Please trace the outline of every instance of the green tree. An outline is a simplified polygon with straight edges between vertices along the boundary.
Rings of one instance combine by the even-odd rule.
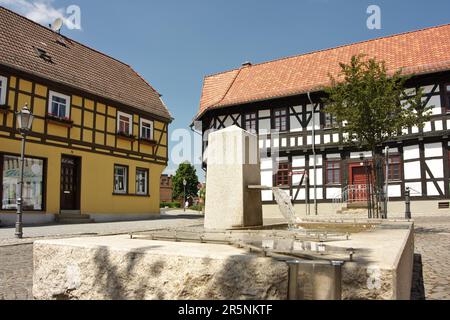
[[[340,125],[340,129],[346,138],[346,143],[363,149],[372,151],[375,161],[372,174],[375,178],[374,187],[377,205],[375,209],[379,210],[383,195],[380,195],[384,179],[382,167],[382,144],[402,134],[403,129],[413,126],[424,127],[424,122],[429,119],[431,106],[425,107],[422,101],[423,93],[422,88],[412,93],[406,90],[405,84],[409,77],[402,76],[402,69],[392,74],[388,73],[384,62],[379,62],[364,55],[353,56],[349,64],[340,63],[340,72],[337,78],[330,76],[331,86],[325,89],[327,97],[324,101],[326,106],[324,112],[330,113]]]
[[[198,192],[198,183],[199,183],[195,167],[187,162],[183,162],[185,163],[180,164],[173,179],[173,195],[175,199],[183,199],[184,195],[184,189],[183,180],[185,179],[187,183],[186,188],[186,196],[193,195],[191,196],[196,196]]]

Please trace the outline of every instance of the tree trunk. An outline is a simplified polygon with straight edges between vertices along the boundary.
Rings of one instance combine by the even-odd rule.
[[[374,147],[372,151],[373,155],[373,162],[372,171],[374,179],[372,181],[374,197],[374,218],[382,218],[385,216],[384,207],[384,181],[383,158],[382,154],[378,153],[377,149]]]

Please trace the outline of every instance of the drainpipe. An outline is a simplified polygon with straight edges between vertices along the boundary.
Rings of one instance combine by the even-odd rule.
[[[316,161],[315,130],[315,107],[310,95],[310,92],[308,92],[307,95],[310,102],[312,106],[312,135],[312,150],[314,158],[313,173],[314,171],[314,210],[316,217],[318,214],[317,193],[317,168]]]
[[[389,200],[388,189],[389,183],[388,179],[389,175],[389,146],[386,146],[385,150],[386,162],[385,184],[384,201],[384,207],[383,218],[386,219],[388,218],[388,204]]]

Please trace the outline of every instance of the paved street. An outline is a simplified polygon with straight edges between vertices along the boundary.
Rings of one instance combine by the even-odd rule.
[[[0,229],[0,299],[31,299],[32,277],[32,247],[31,242],[38,238],[61,237],[95,234],[114,234],[143,231],[171,227],[177,227],[202,224],[202,218],[197,215],[189,215],[183,216],[176,212],[157,220],[131,222],[79,225],[52,226],[25,228],[26,235],[33,238],[27,238],[19,243],[12,239],[13,229]],[[422,256],[425,291],[426,299],[450,299],[450,240],[450,217],[418,217],[416,221],[416,253]]]
[[[426,299],[431,300],[450,300],[450,217],[441,217],[425,218],[421,217],[416,219],[416,253],[422,254],[423,272]]]

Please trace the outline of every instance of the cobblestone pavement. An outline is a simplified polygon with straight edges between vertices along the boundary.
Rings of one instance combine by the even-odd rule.
[[[0,247],[0,300],[23,300],[32,299],[32,271],[33,267],[32,248],[32,244],[26,244],[28,245],[6,246]]]
[[[173,211],[162,214],[160,218],[151,220],[118,222],[65,225],[56,225],[23,227],[24,237],[21,241],[14,238],[15,228],[0,228],[0,246],[4,245],[23,244],[31,243],[37,239],[42,238],[50,238],[72,236],[87,236],[121,234],[135,232],[146,231],[171,227],[179,227],[199,224],[203,224],[203,217],[194,211],[183,213],[183,211]]]
[[[421,217],[416,219],[416,227],[415,239],[416,253],[421,255],[423,266],[423,274],[425,290],[425,295],[427,300],[450,300],[450,217],[439,217],[425,218]]]
[[[421,255],[426,299],[433,300],[450,299],[450,217],[418,217],[416,221],[416,253]],[[0,299],[32,299],[32,241],[37,238],[28,238],[23,240],[22,244],[15,242],[11,240],[11,229],[0,229]],[[67,237],[73,235],[80,235],[92,232],[99,234],[124,233],[151,230],[170,227],[193,226],[202,224],[201,217],[175,217],[168,219],[134,222],[97,224],[89,225],[57,226],[28,228],[25,233],[41,238]],[[58,227],[57,232],[52,228]]]

